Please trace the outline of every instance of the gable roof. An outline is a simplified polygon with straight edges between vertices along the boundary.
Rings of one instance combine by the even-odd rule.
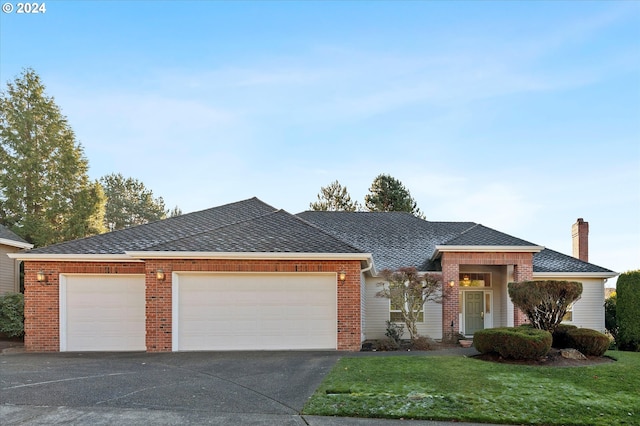
[[[409,213],[397,212],[343,212],[307,211],[296,215],[346,241],[364,251],[372,253],[376,267],[380,269],[412,266],[422,271],[439,270],[438,257],[439,252],[448,250],[487,251],[503,249],[511,251],[527,251],[533,253],[533,273],[570,273],[603,274],[614,276],[615,272],[543,247],[527,241],[472,222],[431,222],[416,217]]]
[[[278,210],[254,197],[250,199],[112,232],[31,250],[28,254],[37,255],[125,255],[131,252],[216,252],[253,253],[257,252],[274,253],[362,253],[358,249],[282,210]]]
[[[435,250],[436,246],[454,238],[475,225],[471,222],[429,222],[416,217],[410,213],[404,212],[342,212],[306,211],[296,215],[342,240],[366,252],[372,253],[377,269],[395,269],[401,267],[413,266],[420,270],[433,270],[437,267],[431,257]]]
[[[34,246],[25,240],[16,234],[4,225],[0,225],[0,244],[21,248],[30,248]]]

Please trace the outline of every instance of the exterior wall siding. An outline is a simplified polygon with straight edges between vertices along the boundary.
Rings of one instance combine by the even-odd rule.
[[[93,274],[146,274],[146,344],[148,352],[167,352],[172,350],[172,272],[186,271],[235,272],[330,272],[346,272],[346,282],[337,284],[337,321],[338,350],[356,351],[360,349],[362,335],[361,330],[362,319],[360,309],[361,297],[360,260],[329,261],[257,260],[225,259],[221,260],[186,259],[151,259],[144,262],[55,262],[25,261],[25,347],[27,351],[59,351],[60,346],[59,341],[60,327],[59,322],[59,277],[60,273]],[[43,269],[47,277],[47,281],[41,283],[36,281],[36,272]],[[158,281],[155,274],[159,268],[165,272],[165,280]]]
[[[376,295],[381,288],[378,284],[383,281],[379,278],[375,277],[368,277],[365,286],[365,308],[367,313],[365,329],[365,339],[380,339],[385,337],[386,327],[386,321],[389,320],[389,299],[378,297]],[[418,323],[418,333],[423,336],[428,336],[435,339],[442,339],[442,304],[432,302],[428,302],[425,306],[425,313],[423,322]],[[409,338],[408,332],[405,332],[404,338]]]
[[[605,333],[604,310],[604,303],[605,299],[604,290],[604,280],[595,278],[588,279],[577,277],[568,277],[566,276],[546,277],[539,279],[550,280],[575,281],[583,283],[583,292],[581,298],[573,305],[573,317],[571,322],[565,322],[568,324],[572,324],[582,328],[589,328]]]
[[[0,244],[0,295],[10,292],[18,292],[18,261],[10,258],[5,254],[10,253],[14,253],[20,251],[20,249],[6,245]]]

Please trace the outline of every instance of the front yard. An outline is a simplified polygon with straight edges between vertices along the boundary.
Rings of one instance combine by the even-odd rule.
[[[640,353],[611,351],[606,354],[614,358],[616,362],[585,367],[561,367],[527,366],[495,363],[464,357],[380,356],[343,358],[336,365],[306,405],[303,412],[309,415],[418,419],[538,425],[640,425]]]

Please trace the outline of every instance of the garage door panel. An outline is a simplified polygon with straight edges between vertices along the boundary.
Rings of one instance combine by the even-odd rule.
[[[226,274],[202,275],[178,274],[178,278],[174,283],[178,289],[174,307],[178,324],[175,350],[236,350],[319,349],[335,349],[337,338],[336,280],[333,274]]]
[[[61,302],[64,309],[61,309],[61,340],[61,349],[69,351],[137,351],[146,349],[145,334],[145,285],[143,276],[70,275],[63,278],[61,288]]]

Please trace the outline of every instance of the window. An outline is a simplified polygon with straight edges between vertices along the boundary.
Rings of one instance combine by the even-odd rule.
[[[395,304],[390,300],[390,306],[389,310],[390,314],[390,322],[404,322],[400,306]],[[424,305],[423,305],[418,317],[418,322],[424,322]]]
[[[565,314],[562,319],[563,322],[571,322],[573,319],[573,303],[569,305]]]
[[[491,287],[491,273],[460,273],[459,276],[460,287]]]

